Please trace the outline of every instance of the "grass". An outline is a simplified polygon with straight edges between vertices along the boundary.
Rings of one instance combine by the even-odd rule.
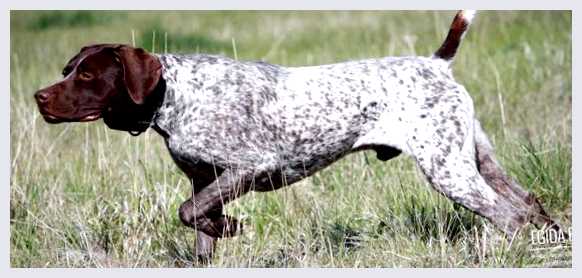
[[[447,31],[453,12],[383,12],[377,11],[339,12],[182,12],[12,11],[11,16],[11,129],[10,264],[14,267],[192,267],[195,234],[178,220],[177,208],[191,194],[188,182],[170,159],[161,138],[151,130],[138,137],[107,129],[103,123],[47,125],[40,116],[31,97],[34,91],[57,80],[65,62],[84,45],[97,42],[133,43],[156,52],[207,52],[234,57],[233,40],[239,60],[262,60],[285,65],[312,65],[388,55],[429,55],[439,46]],[[555,258],[547,254],[536,254],[532,249],[527,231],[510,244],[484,220],[453,204],[430,189],[410,158],[402,156],[383,164],[370,152],[352,154],[300,183],[274,192],[249,194],[229,205],[227,211],[245,221],[245,233],[238,237],[220,241],[212,267],[521,267],[551,263]],[[550,213],[566,226],[571,224],[571,78],[571,12],[552,11],[496,12],[479,12],[452,66],[456,77],[473,96],[477,113],[496,148],[502,164],[521,184],[538,195]]]

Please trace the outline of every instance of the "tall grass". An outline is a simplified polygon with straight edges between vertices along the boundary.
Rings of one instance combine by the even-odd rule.
[[[13,267],[155,267],[194,266],[192,252],[196,235],[177,218],[177,207],[191,194],[188,182],[170,159],[161,138],[151,130],[138,137],[107,129],[103,123],[47,125],[41,118],[32,99],[32,92],[58,79],[64,63],[84,45],[96,42],[134,43],[150,50],[187,53],[200,52],[222,54],[244,60],[262,60],[285,65],[311,65],[390,55],[429,55],[439,46],[447,31],[452,12],[155,12],[28,12],[11,12],[11,137],[10,262]],[[412,160],[403,156],[384,163],[375,159],[373,152],[350,155],[312,177],[290,187],[267,193],[251,193],[227,206],[228,212],[245,221],[245,232],[241,236],[220,241],[212,266],[302,267],[306,266],[341,267],[434,267],[519,266],[541,265],[551,262],[554,258],[533,253],[527,232],[510,244],[484,220],[457,206],[433,191],[416,169]],[[550,213],[568,227],[571,220],[571,12],[479,12],[452,66],[457,78],[473,96],[478,115],[495,146],[502,165],[523,185],[540,196]]]

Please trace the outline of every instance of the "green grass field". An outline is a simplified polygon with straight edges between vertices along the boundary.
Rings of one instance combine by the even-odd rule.
[[[173,163],[160,137],[151,130],[138,137],[109,129],[102,123],[49,125],[40,117],[32,96],[36,90],[58,80],[64,64],[84,45],[100,42],[116,42],[134,44],[155,52],[206,53],[221,54],[243,60],[261,60],[284,65],[314,65],[373,57],[404,55],[431,55],[444,39],[454,12],[291,12],[96,12],[84,11],[16,12],[11,13],[10,137],[11,141],[10,216],[10,263],[12,267],[170,267],[201,266],[191,262],[196,233],[181,224],[177,214],[178,206],[191,194],[188,181]],[[555,261],[556,253],[535,251],[528,229],[510,244],[484,220],[450,202],[431,189],[410,158],[402,156],[385,163],[377,160],[373,152],[350,155],[315,175],[297,184],[274,192],[249,194],[230,204],[226,211],[245,222],[245,234],[232,239],[220,240],[212,267],[519,267],[548,265]],[[571,44],[571,12],[485,12],[478,14],[462,45],[453,66],[456,78],[473,96],[478,116],[496,148],[501,163],[521,184],[538,195],[548,211],[566,227],[571,225],[571,98]],[[571,266],[571,251],[564,250],[565,266]]]

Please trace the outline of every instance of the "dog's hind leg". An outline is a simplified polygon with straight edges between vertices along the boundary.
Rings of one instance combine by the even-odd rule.
[[[486,218],[511,238],[526,223],[529,209],[521,204],[516,205],[509,199],[502,195],[487,184],[486,179],[480,174],[475,160],[474,125],[473,121],[452,117],[445,120],[439,125],[425,125],[420,133],[416,134],[414,140],[409,140],[408,145],[410,153],[416,160],[419,167],[425,175],[433,188],[453,201],[474,212]]]
[[[539,228],[546,227],[560,231],[559,225],[551,219],[544,209],[539,201],[533,193],[528,192],[524,189],[513,179],[507,175],[496,159],[493,147],[483,130],[478,120],[475,120],[475,141],[476,159],[478,170],[489,186],[493,188],[497,193],[503,196],[517,206],[528,208],[528,213],[527,220]]]

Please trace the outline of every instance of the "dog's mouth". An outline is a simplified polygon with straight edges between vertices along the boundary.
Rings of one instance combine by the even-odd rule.
[[[97,112],[96,112],[86,115],[82,117],[77,121],[81,122],[85,122],[94,121],[100,118],[101,116],[101,112],[99,111]]]
[[[65,122],[87,122],[94,121],[100,118],[101,118],[101,112],[99,111],[95,111],[97,112],[92,112],[79,117],[69,118],[59,117],[55,115],[51,114],[47,112],[41,112],[41,114],[46,122],[53,124],[55,124]]]
[[[42,115],[45,121],[49,123],[55,124],[58,123],[63,122],[62,120],[50,114],[46,114],[42,113]]]

